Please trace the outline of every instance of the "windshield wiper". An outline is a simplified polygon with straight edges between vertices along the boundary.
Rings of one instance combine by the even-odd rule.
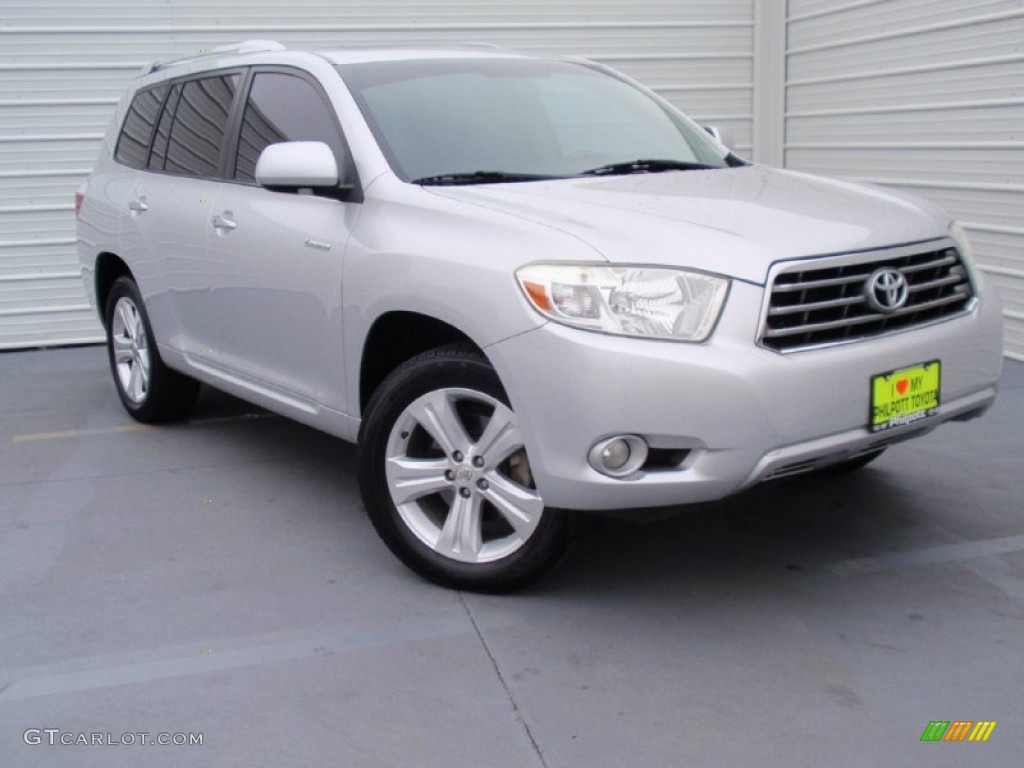
[[[592,175],[596,176],[611,175],[624,175],[636,173],[651,173],[676,170],[703,170],[718,169],[722,167],[695,162],[659,159],[640,159],[632,161],[608,164],[581,172],[580,175]]]
[[[462,185],[535,181],[563,178],[558,176],[500,171],[488,171],[480,170],[471,172],[434,175],[415,179],[410,183],[422,185]]]

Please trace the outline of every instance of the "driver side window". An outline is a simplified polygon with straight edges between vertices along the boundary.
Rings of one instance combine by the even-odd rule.
[[[234,180],[249,182],[255,181],[255,167],[261,152],[269,144],[292,141],[322,141],[334,151],[336,159],[340,156],[341,138],[326,100],[312,84],[302,77],[278,72],[258,72],[254,77],[242,119],[236,161],[234,167]]]

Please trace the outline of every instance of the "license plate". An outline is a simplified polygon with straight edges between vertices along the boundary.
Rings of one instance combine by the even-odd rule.
[[[940,361],[933,361],[874,376],[871,380],[871,410],[870,431],[879,432],[896,427],[908,425],[938,412],[940,401]]]

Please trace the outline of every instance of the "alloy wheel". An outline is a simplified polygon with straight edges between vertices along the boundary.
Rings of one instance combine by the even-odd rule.
[[[135,405],[145,402],[149,389],[151,366],[149,343],[142,317],[135,303],[129,297],[123,296],[116,303],[112,317],[111,334],[115,367],[120,387],[127,398]]]
[[[531,538],[544,513],[544,503],[534,485],[519,428],[512,410],[492,396],[471,389],[447,388],[432,391],[411,402],[400,414],[389,435],[386,453],[386,475],[391,498],[403,523],[424,544],[442,556],[464,563],[490,563],[515,553]]]

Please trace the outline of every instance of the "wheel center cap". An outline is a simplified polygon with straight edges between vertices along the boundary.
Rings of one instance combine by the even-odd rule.
[[[465,465],[460,465],[455,471],[455,480],[461,485],[468,485],[472,483],[475,474],[473,469],[469,466]]]

